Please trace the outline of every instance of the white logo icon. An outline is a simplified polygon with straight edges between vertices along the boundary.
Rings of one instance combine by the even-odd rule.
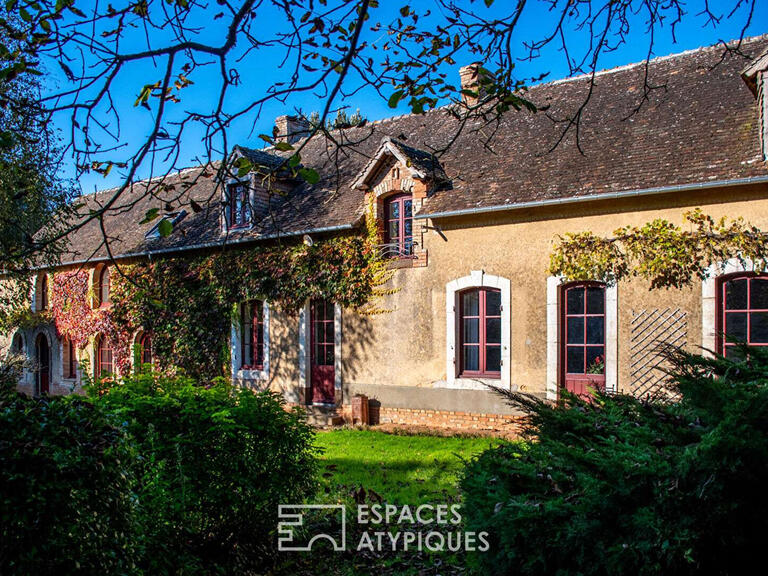
[[[316,541],[324,539],[331,543],[334,551],[346,551],[346,509],[343,504],[333,505],[318,505],[279,505],[278,516],[280,520],[278,527],[278,551],[299,551],[304,552],[311,551],[313,545]],[[318,510],[335,511],[341,521],[340,543],[338,537],[323,533],[315,534],[306,543],[296,542],[294,528],[304,526],[305,512]]]

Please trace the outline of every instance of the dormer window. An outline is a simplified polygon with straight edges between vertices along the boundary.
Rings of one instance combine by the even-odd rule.
[[[249,187],[247,182],[239,182],[238,183],[230,184],[227,189],[228,193],[228,227],[231,229],[244,228],[250,226],[251,222],[251,213],[249,199]]]
[[[188,213],[184,210],[176,212],[172,212],[165,214],[155,226],[147,232],[145,236],[147,239],[154,238],[158,238],[168,236],[172,232],[174,228]]]

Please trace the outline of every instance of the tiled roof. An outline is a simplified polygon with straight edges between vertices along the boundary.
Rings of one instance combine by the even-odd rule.
[[[589,92],[589,77],[562,80],[532,87],[525,96],[539,107],[539,113],[509,111],[499,122],[488,125],[479,119],[468,122],[446,153],[439,156],[440,166],[450,183],[430,195],[420,213],[425,215],[566,199],[652,188],[768,176],[768,167],[761,157],[756,99],[739,76],[750,60],[730,53],[723,58],[722,45],[651,60],[648,67],[648,84],[655,87],[642,105],[645,69],[644,62],[595,74],[593,93],[582,114],[577,148],[574,129],[556,146],[565,126],[561,121],[576,114]],[[224,239],[219,230],[220,202],[212,167],[187,170],[165,178],[167,191],[128,206],[147,185],[141,182],[117,202],[123,208],[107,215],[104,221],[114,254],[133,254],[210,245],[316,230],[358,225],[364,210],[363,193],[352,186],[387,137],[421,169],[435,168],[432,152],[446,146],[456,135],[460,123],[446,107],[420,115],[405,115],[334,133],[337,144],[321,137],[299,142],[302,166],[315,168],[322,178],[315,186],[300,184],[286,196],[275,201],[273,211],[250,231]],[[170,237],[147,240],[145,234],[154,224],[138,225],[147,209],[188,207],[192,199],[204,209],[187,215]],[[72,235],[70,261],[106,256],[97,223],[90,223]],[[755,57],[768,47],[768,35],[743,41],[740,51]],[[264,166],[287,153],[239,148],[242,152]],[[83,197],[88,205],[102,203],[113,191]]]

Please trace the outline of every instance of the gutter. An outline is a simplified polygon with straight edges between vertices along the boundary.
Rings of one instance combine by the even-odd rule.
[[[671,193],[734,186],[768,183],[768,175],[755,177],[705,182],[631,190],[563,198],[539,200],[512,204],[489,206],[448,211],[426,214],[417,214],[413,216],[414,219],[441,218],[446,217],[498,212],[517,210],[531,208],[561,205],[604,200],[613,200],[636,197],[666,194]]]
[[[183,252],[208,248],[216,248],[256,242],[284,237],[301,236],[308,234],[314,234],[347,230],[353,230],[356,226],[352,224],[339,225],[321,228],[316,228],[284,233],[276,233],[255,237],[247,237],[234,240],[224,240],[184,246],[158,249],[141,252],[120,254],[113,258],[103,257],[58,263],[55,268],[67,266],[122,260],[131,258],[150,257],[163,254]],[[39,267],[32,270],[48,269],[48,267]]]

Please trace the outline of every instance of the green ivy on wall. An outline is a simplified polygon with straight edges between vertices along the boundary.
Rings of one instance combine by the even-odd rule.
[[[255,298],[263,299],[289,313],[296,313],[310,298],[326,298],[364,314],[378,313],[373,304],[376,296],[390,292],[379,287],[390,278],[386,264],[379,259],[370,236],[361,234],[334,238],[307,246],[303,244],[259,246],[199,256],[165,258],[119,266],[121,274],[113,274],[111,319],[118,331],[127,335],[141,328],[151,334],[154,357],[162,367],[175,367],[186,374],[204,380],[225,374],[229,364],[229,334],[236,303]]]

